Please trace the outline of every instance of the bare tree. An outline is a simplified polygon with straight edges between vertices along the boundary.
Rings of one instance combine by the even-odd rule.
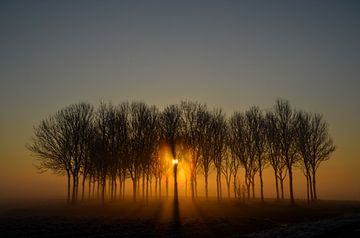
[[[308,202],[313,199],[313,193],[312,184],[310,159],[311,155],[311,132],[311,114],[301,111],[296,114],[296,142],[300,156],[301,154],[302,161],[301,165],[304,174],[306,178],[307,186],[306,185],[307,193],[307,198]]]
[[[289,176],[289,183],[290,199],[291,205],[295,203],[293,192],[293,172],[292,170],[298,159],[297,153],[296,142],[295,120],[295,116],[293,111],[288,101],[277,99],[274,109],[275,116],[276,116],[279,123],[280,142],[280,146],[283,158],[285,162]]]
[[[67,174],[67,201],[75,203],[78,199],[79,176],[82,176],[81,199],[85,198],[85,182],[88,181],[88,198],[95,198],[95,187],[97,183],[97,195],[104,204],[106,197],[116,199],[119,187],[121,197],[125,197],[125,180],[131,178],[133,189],[133,199],[136,200],[142,187],[142,195],[147,201],[152,188],[151,181],[155,177],[155,194],[161,196],[161,185],[164,174],[168,185],[170,164],[165,165],[161,158],[165,147],[170,148],[172,158],[182,158],[183,166],[188,166],[192,198],[197,197],[197,174],[200,170],[204,176],[206,198],[208,198],[208,176],[214,166],[216,173],[217,200],[222,198],[221,180],[223,175],[226,181],[228,198],[230,195],[230,183],[233,178],[234,196],[240,194],[255,197],[255,177],[259,171],[261,201],[264,201],[263,186],[263,171],[268,163],[273,167],[275,177],[276,197],[280,199],[279,182],[281,191],[281,198],[284,198],[283,182],[289,173],[290,201],[294,205],[293,186],[293,168],[297,165],[301,166],[307,181],[307,200],[317,199],[316,182],[316,172],[322,162],[328,160],[335,149],[328,132],[328,127],[321,115],[302,112],[295,113],[287,101],[278,99],[273,109],[264,116],[258,107],[252,107],[244,113],[235,112],[228,121],[220,108],[209,112],[205,104],[187,101],[177,105],[169,105],[160,114],[155,106],[149,106],[143,102],[123,103],[116,107],[109,103],[101,103],[95,114],[92,106],[85,103],[72,104],[60,110],[56,114],[45,119],[36,127],[32,143],[26,147],[39,159],[37,166],[40,172],[50,170],[57,174]],[[244,184],[237,180],[237,174],[240,166],[244,168]],[[185,185],[187,194],[187,174]],[[116,185],[119,180],[120,186]]]
[[[227,137],[227,126],[225,116],[221,109],[217,109],[213,111],[211,119],[211,130],[212,134],[211,139],[213,146],[211,147],[210,154],[216,169],[217,193],[217,198],[219,201],[222,197],[221,182],[221,178],[222,162],[226,147]]]
[[[179,140],[180,140],[182,123],[181,112],[181,111],[177,105],[168,105],[161,114],[160,118],[161,136],[162,141],[164,141],[170,148],[173,159],[177,158],[176,157],[176,145]],[[168,197],[168,189],[169,183],[168,178],[169,180],[169,174],[167,174],[166,179],[166,194]]]
[[[263,180],[262,173],[267,163],[265,155],[266,150],[265,129],[265,121],[263,115],[258,107],[251,107],[246,113],[247,122],[249,127],[249,132],[251,143],[252,144],[250,150],[255,150],[255,159],[257,164],[256,167],[259,173],[260,187],[260,191],[261,201],[264,202],[263,185]]]
[[[125,183],[127,176],[128,160],[130,151],[129,150],[130,143],[129,132],[129,119],[128,121],[129,113],[129,103],[125,102],[118,105],[115,109],[115,149],[116,147],[115,154],[116,158],[114,175],[118,174],[117,175],[119,179],[120,187],[119,185],[120,198],[124,196],[125,188]],[[116,177],[115,180],[116,182]]]
[[[40,173],[50,170],[56,174],[61,175],[66,173],[67,177],[67,200],[69,204],[71,200],[71,176],[70,172],[71,164],[71,159],[69,155],[69,144],[67,141],[67,132],[64,127],[60,125],[61,121],[59,119],[61,116],[61,112],[58,112],[55,116],[51,116],[46,119],[42,120],[38,127],[34,127],[34,136],[30,145],[27,145],[27,147],[37,158],[38,163],[37,168]]]
[[[96,114],[95,127],[95,138],[94,142],[92,155],[92,159],[97,171],[98,177],[98,185],[101,186],[101,200],[103,204],[105,203],[106,187],[106,182],[107,177],[111,172],[110,170],[115,161],[115,130],[114,125],[115,121],[115,114],[114,107],[110,104],[101,103],[98,109]]]
[[[225,178],[226,183],[227,187],[227,191],[228,199],[230,199],[230,193],[231,177],[234,177],[234,185],[236,188],[236,177],[235,170],[237,170],[238,169],[234,167],[238,164],[236,160],[234,162],[234,158],[231,155],[231,154],[230,150],[228,146],[226,146],[223,156],[221,168],[221,171]],[[236,190],[234,190],[234,195],[236,198]]]
[[[160,119],[161,123],[160,124],[161,130],[162,128],[162,138],[170,147],[172,154],[173,158],[177,157],[176,156],[176,143],[180,140],[182,123],[181,112],[180,108],[176,105],[170,105],[165,108],[161,114]]]
[[[66,171],[68,178],[68,201],[70,201],[70,174],[72,177],[72,202],[75,203],[77,199],[78,185],[78,179],[81,167],[88,154],[88,138],[90,137],[93,113],[93,108],[91,105],[84,103],[78,103],[66,107],[57,112],[54,117],[50,117],[42,122],[35,130],[35,136],[32,143],[33,144],[27,147],[39,158],[39,169],[42,171],[49,169],[57,173],[62,173],[62,169]]]
[[[199,165],[204,176],[205,196],[207,200],[208,198],[208,178],[212,162],[211,154],[211,150],[213,147],[212,138],[211,117],[210,113],[204,110],[199,112],[198,118],[199,124],[203,125],[202,130],[202,139],[200,140],[199,149],[201,155],[200,158]]]
[[[190,164],[190,176],[191,192],[193,200],[197,195],[197,171],[201,154],[201,150],[200,146],[202,139],[203,135],[202,130],[203,126],[201,121],[198,116],[203,114],[203,112],[207,110],[205,105],[196,102],[182,101],[181,104],[181,109],[184,121],[183,130],[182,135],[183,133],[183,140],[188,148],[192,153]]]
[[[249,137],[249,129],[245,115],[236,111],[230,119],[229,127],[230,129],[229,138],[229,145],[233,155],[237,158],[240,164],[244,169],[244,181],[246,188],[247,193],[247,197],[250,198],[250,188],[254,171],[256,171],[256,168],[254,164],[255,151],[252,146],[252,142]]]
[[[276,194],[277,199],[280,199],[279,188],[279,181],[281,188],[281,197],[283,200],[284,196],[283,187],[283,182],[286,176],[286,172],[285,168],[286,168],[283,157],[281,155],[280,137],[279,128],[279,123],[273,112],[268,112],[266,115],[266,137],[268,152],[269,162],[274,171]]]
[[[151,165],[149,162],[153,156],[153,151],[157,142],[157,136],[156,129],[157,131],[158,120],[157,111],[155,107],[148,107],[145,103],[141,102],[133,102],[130,107],[131,112],[130,119],[130,144],[131,144],[129,156],[129,164],[128,168],[133,184],[133,198],[135,202],[137,195],[137,191],[139,187],[139,183],[142,171],[144,176],[149,172],[148,169]]]
[[[328,160],[331,154],[335,151],[336,147],[333,144],[333,142],[328,132],[328,127],[327,123],[323,119],[323,117],[319,114],[315,114],[311,120],[311,149],[310,164],[312,172],[312,182],[314,199],[317,200],[316,179],[316,174],[317,170],[322,162]]]

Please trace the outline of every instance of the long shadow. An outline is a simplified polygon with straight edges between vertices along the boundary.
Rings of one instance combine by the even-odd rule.
[[[218,231],[215,226],[212,226],[211,223],[214,222],[214,218],[211,219],[201,207],[198,202],[199,201],[195,201],[197,200],[193,201],[193,204],[195,208],[197,213],[199,214],[202,221],[207,230],[212,234],[210,235],[217,237],[217,236],[221,237],[222,235],[221,231]]]
[[[181,222],[180,218],[179,203],[178,198],[174,199],[173,208],[173,215],[171,231],[172,231],[172,237],[183,237],[183,234]]]
[[[171,229],[172,233],[172,237],[182,237],[183,235],[180,218],[179,203],[178,195],[177,176],[177,163],[174,167],[174,195],[173,210],[172,225]]]

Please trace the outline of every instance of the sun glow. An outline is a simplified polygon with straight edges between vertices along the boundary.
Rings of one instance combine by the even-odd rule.
[[[176,164],[177,168],[177,179],[179,191],[181,195],[186,195],[189,191],[186,190],[190,187],[190,170],[191,152],[184,146],[180,144],[177,144],[175,149],[176,153],[175,158],[174,158],[170,148],[167,144],[163,144],[160,148],[159,155],[160,155],[161,167],[166,180],[167,177],[170,181],[173,177],[173,169]]]

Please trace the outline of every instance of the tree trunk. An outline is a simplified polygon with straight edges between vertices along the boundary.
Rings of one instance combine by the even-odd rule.
[[[205,179],[205,190],[206,200],[208,200],[208,171],[205,171],[204,177]]]
[[[264,202],[263,186],[263,181],[261,163],[258,165],[260,166],[259,171],[260,184],[260,188],[261,202]]]
[[[67,171],[67,203],[70,204],[70,200],[71,196],[70,197],[71,189],[71,178],[70,173],[71,172]]]
[[[137,183],[137,178],[133,178],[132,180],[133,184],[133,201],[136,201],[136,194],[137,186],[136,181]]]
[[[283,178],[280,178],[280,182],[281,192],[281,198],[283,201],[284,197],[284,188],[283,184],[284,180]]]
[[[93,183],[92,186],[92,198],[94,201],[95,197],[95,189],[96,181],[94,176],[92,183]]]
[[[147,172],[146,179],[146,202],[148,203],[149,188],[149,176]]]
[[[124,176],[123,178],[122,185],[123,183],[122,188],[122,198],[125,199],[125,189],[126,181]]]
[[[158,183],[158,179],[159,178],[155,177],[155,197],[157,197],[157,189]]]
[[[250,178],[249,180],[246,170],[245,172],[245,181],[247,192],[247,198],[250,199]]]
[[[289,183],[290,197],[290,201],[291,205],[294,205],[295,204],[293,192],[293,181],[292,166],[288,166],[289,178]]]
[[[154,196],[153,195],[153,190],[152,181],[152,177],[150,177],[149,182],[149,187],[150,191],[149,194],[150,192],[150,197]]]
[[[312,172],[313,176],[312,180],[313,186],[313,192],[314,200],[317,201],[317,197],[316,184],[316,172],[314,168]]]
[[[85,189],[85,183],[86,177],[87,176],[83,175],[82,184],[82,196],[81,200],[84,201]]]
[[[310,199],[309,188],[309,174],[307,173],[305,177],[306,177],[306,189],[307,199],[308,205],[310,203]]]
[[[221,193],[221,171],[217,170],[217,197],[218,201],[220,201],[222,196]]]
[[[102,179],[102,185],[101,200],[103,205],[105,202],[105,196],[106,190],[105,192],[106,188],[106,178],[105,175]]]
[[[90,200],[91,196],[91,176],[89,177],[88,186],[88,200]]]
[[[168,198],[168,192],[169,182],[169,178],[170,177],[166,176],[166,198]]]
[[[145,172],[143,172],[142,181],[142,198],[144,201],[145,197]]]
[[[196,199],[195,198],[195,194],[194,179],[192,174],[190,182],[191,184],[191,192],[192,200]]]
[[[254,200],[255,196],[255,185],[254,180],[253,178],[251,182],[252,193],[252,197]]]
[[[161,192],[161,188],[162,176],[159,176],[159,182],[158,180],[159,184],[159,197],[161,200],[161,195],[162,197]]]
[[[71,176],[73,177],[73,184],[72,199],[72,203],[74,204],[76,200],[76,179],[75,175]]]
[[[117,185],[116,174],[114,177],[114,198],[116,201],[117,193]]]
[[[308,180],[309,178],[309,183],[310,197],[311,201],[315,200],[314,199],[313,193],[312,182],[311,175],[309,171],[309,176]]]
[[[122,181],[121,174],[119,174],[118,178],[119,176],[119,198],[121,201],[122,197]]]
[[[234,172],[233,177],[233,187],[234,191],[233,189],[234,193],[234,197],[236,200],[237,196],[237,184],[236,186],[237,178],[237,172]]]
[[[228,195],[228,199],[230,199],[230,179],[227,179],[227,189]]]
[[[75,200],[78,201],[78,197],[79,183],[79,178],[77,174],[75,177],[76,184],[75,193]]]
[[[138,177],[137,182],[137,197],[140,196],[140,177]]]
[[[279,192],[278,177],[277,172],[275,172],[275,179],[276,193],[276,199],[279,200]]]
[[[100,183],[101,179],[100,181],[100,176],[98,177],[97,186],[97,199],[99,199],[100,195]]]
[[[194,180],[194,187],[195,197],[197,198],[198,197],[197,182],[197,176],[195,173]]]

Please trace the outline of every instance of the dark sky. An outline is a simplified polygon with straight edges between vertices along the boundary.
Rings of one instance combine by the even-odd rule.
[[[351,166],[347,169],[360,168],[359,155],[357,147],[360,141],[360,13],[360,1],[133,1],[2,1],[0,3],[0,150],[4,170],[17,168],[25,160],[30,161],[29,154],[24,147],[32,135],[32,127],[43,118],[70,103],[84,101],[97,104],[100,99],[117,103],[124,100],[144,100],[159,107],[185,99],[198,100],[212,106],[221,106],[229,115],[235,110],[244,110],[253,104],[265,109],[271,108],[277,97],[287,98],[296,108],[323,113],[330,125],[331,133],[338,148],[335,156],[341,165]],[[355,195],[360,199],[359,188]],[[32,162],[26,162],[23,166],[28,166]]]

